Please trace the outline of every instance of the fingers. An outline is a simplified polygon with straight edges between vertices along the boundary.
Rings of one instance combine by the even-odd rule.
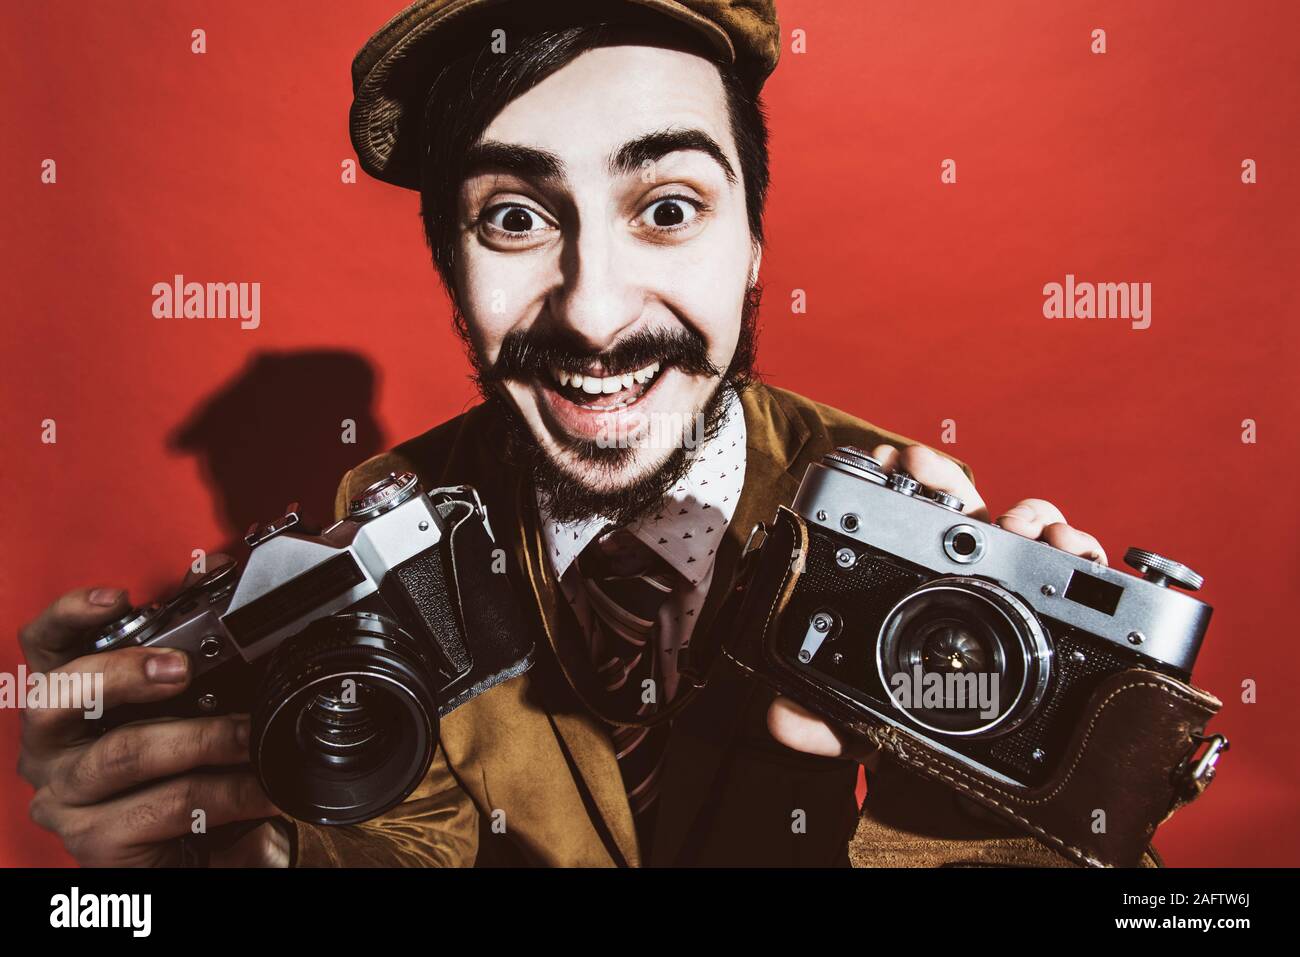
[[[118,866],[142,863],[166,863],[174,853],[171,842],[194,831],[199,822],[207,831],[224,824],[273,816],[280,813],[266,797],[251,770],[193,774],[165,781],[115,800],[84,807],[63,804],[46,788],[38,791],[31,804],[31,816],[37,824],[58,834],[71,854],[84,866]]]
[[[1045,527],[1041,540],[1063,551],[1106,565],[1108,560],[1103,548],[1095,537],[1063,523],[1055,523]]]
[[[915,445],[900,449],[891,445],[881,444],[870,453],[887,471],[905,471],[923,485],[955,495],[965,503],[964,513],[981,520],[988,521],[988,513],[984,501],[962,469],[953,461],[924,446]],[[1030,498],[1021,501],[1000,516],[994,524],[1023,537],[1042,541],[1066,552],[1104,564],[1109,563],[1105,551],[1095,537],[1070,526],[1061,511],[1052,503],[1042,499]]]
[[[273,816],[280,813],[263,791],[251,769],[213,773],[193,774],[160,783],[135,794],[96,806],[119,817],[127,840],[132,843],[144,843],[164,840],[190,833],[200,810],[207,830],[225,824]]]
[[[1029,498],[1019,502],[1000,516],[995,523],[1007,530],[1031,539],[1038,539],[1048,525],[1065,522],[1065,518],[1059,509],[1051,503],[1041,499]]]
[[[124,614],[130,608],[125,589],[103,587],[76,589],[59,597],[30,622],[20,629],[18,637],[28,664],[35,671],[46,672],[82,652],[87,633]]]
[[[1081,557],[1107,564],[1107,557],[1099,541],[1093,536],[1072,527],[1066,522],[1062,513],[1055,505],[1042,499],[1030,498],[1018,503],[997,519],[996,524],[1007,530],[1031,539],[1041,540],[1059,549]]]
[[[964,504],[963,512],[977,519],[987,520],[987,511],[984,501],[969,478],[957,463],[922,445],[914,445],[899,449],[893,446],[882,444],[871,452],[871,457],[876,459],[888,471],[905,471],[927,488],[946,492],[960,498]]]
[[[827,757],[840,757],[861,762],[876,749],[861,745],[855,745],[845,741],[822,719],[789,698],[777,697],[770,705],[767,716],[767,726],[774,739],[788,747],[800,752]]]
[[[146,782],[175,776],[203,767],[218,767],[247,764],[249,758],[248,745],[250,721],[247,715],[228,715],[184,720],[170,720],[124,726],[108,733],[102,738],[69,754],[48,785],[63,804],[84,805],[98,802]]]
[[[881,444],[870,452],[870,457],[874,459],[887,471],[891,472],[895,470],[900,451],[897,447],[891,445]]]
[[[39,787],[44,783],[47,772],[42,766],[54,752],[93,733],[87,713],[101,715],[122,704],[146,703],[173,697],[187,687],[192,674],[188,657],[184,652],[170,649],[133,647],[77,658],[63,668],[49,673],[47,682],[52,688],[64,675],[63,687],[70,687],[75,682],[80,688],[80,701],[55,701],[48,707],[23,709],[22,717],[23,774],[32,784]]]

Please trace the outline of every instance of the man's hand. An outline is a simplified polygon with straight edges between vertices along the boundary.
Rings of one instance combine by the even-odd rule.
[[[122,726],[101,736],[81,709],[48,707],[23,710],[19,773],[37,789],[29,810],[35,823],[59,835],[68,851],[84,866],[163,866],[180,864],[180,838],[191,834],[195,810],[203,810],[206,828],[278,815],[247,765],[249,720],[246,714],[145,722]],[[46,673],[103,675],[103,710],[123,704],[155,702],[173,697],[188,686],[192,677],[188,656],[182,651],[134,647],[78,657],[90,632],[124,613],[130,607],[124,590],[113,588],[78,589],[61,596],[18,633],[29,668]],[[287,866],[289,848],[285,837],[268,822],[243,837],[230,848],[212,855],[213,866]]]
[[[911,446],[901,450],[889,445],[881,445],[870,453],[887,471],[903,470],[927,487],[957,495],[965,504],[964,513],[982,521],[989,521],[989,511],[973,484],[956,463],[923,446]],[[1044,542],[1067,552],[1106,564],[1107,558],[1097,538],[1068,525],[1059,509],[1043,499],[1029,498],[1021,501],[999,516],[995,524],[1014,533]],[[778,697],[769,708],[767,720],[769,730],[776,740],[796,750],[808,753],[864,761],[870,753],[847,743],[823,720],[788,698]]]

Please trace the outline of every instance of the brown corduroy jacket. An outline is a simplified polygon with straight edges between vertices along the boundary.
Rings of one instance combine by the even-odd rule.
[[[486,409],[480,406],[352,469],[341,482],[336,508],[340,515],[349,497],[390,471],[414,470],[427,488],[467,483],[477,488],[487,507],[497,541],[512,559],[511,578],[535,630],[536,664],[528,673],[492,688],[449,714],[441,724],[441,742],[428,776],[408,800],[384,816],[353,827],[320,827],[296,823],[298,866],[460,866],[515,863],[566,866],[655,865],[845,865],[858,816],[854,794],[857,766],[851,762],[799,754],[772,740],[764,719],[772,695],[756,683],[720,670],[673,721],[668,747],[653,847],[640,848],[607,729],[584,708],[571,675],[581,652],[572,619],[542,550],[534,491],[526,476],[503,460],[503,436]],[[907,439],[786,391],[756,383],[742,395],[748,438],[745,484],[734,518],[718,551],[716,573],[696,630],[702,635],[716,616],[749,531],[792,500],[806,466],[837,446],[909,445]],[[803,812],[803,829],[791,826],[795,811]]]

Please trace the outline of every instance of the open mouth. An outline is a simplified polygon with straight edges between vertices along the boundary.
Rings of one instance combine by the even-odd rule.
[[[550,380],[546,384],[567,401],[585,410],[600,412],[612,411],[628,407],[642,399],[652,388],[663,368],[661,361],[655,361],[640,369],[616,375],[606,375],[574,373],[552,367],[549,371]]]

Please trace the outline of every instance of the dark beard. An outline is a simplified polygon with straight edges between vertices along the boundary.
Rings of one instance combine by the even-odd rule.
[[[675,446],[665,461],[649,473],[620,488],[594,488],[574,478],[548,456],[509,400],[500,393],[494,392],[485,396],[485,400],[506,425],[506,460],[528,475],[551,520],[566,524],[600,515],[619,527],[624,527],[656,508],[689,471],[696,453],[684,444]],[[615,471],[638,450],[632,447],[599,447],[593,442],[570,442],[567,447],[596,471]],[[725,417],[729,387],[721,381],[704,408],[704,443],[716,434]]]
[[[623,528],[655,509],[688,472],[699,449],[716,435],[724,421],[731,393],[740,394],[756,377],[757,318],[762,287],[755,285],[746,293],[736,350],[727,370],[719,370],[709,360],[703,339],[692,329],[632,335],[600,355],[571,349],[562,337],[529,329],[508,334],[496,362],[488,368],[471,346],[463,315],[455,310],[456,327],[466,342],[475,371],[475,379],[486,404],[506,427],[505,459],[528,475],[551,519],[564,524],[599,516]],[[611,374],[640,367],[658,358],[689,373],[713,375],[719,380],[702,410],[703,426],[700,443],[676,445],[665,461],[654,470],[627,485],[613,489],[593,488],[574,478],[549,457],[507,396],[496,386],[507,379],[549,375],[550,366],[578,372],[595,359]],[[636,446],[602,445],[596,441],[570,440],[565,449],[595,472],[615,472],[639,451]]]

